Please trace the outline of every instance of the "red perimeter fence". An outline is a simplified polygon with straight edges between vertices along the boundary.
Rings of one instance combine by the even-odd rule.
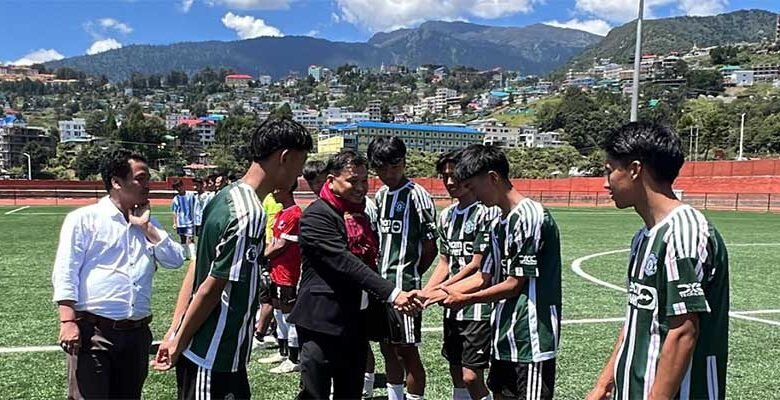
[[[694,162],[686,164],[675,184],[675,189],[681,191],[685,202],[702,209],[766,211],[780,212],[780,160],[757,160],[753,161],[730,161]],[[0,180],[0,205],[77,205],[90,204],[106,194],[102,182],[88,181]],[[613,207],[612,203],[603,187],[604,178],[573,178],[556,179],[513,179],[514,186],[521,192],[550,206],[577,207]],[[425,187],[440,204],[447,204],[451,201],[441,180],[436,178],[415,178],[415,182]],[[175,192],[171,189],[173,179],[163,182],[152,182],[150,196],[154,204],[168,204]],[[312,198],[307,183],[300,178],[298,191],[300,202],[305,203]],[[370,180],[370,192],[375,192],[382,184],[376,178]],[[192,188],[191,178],[182,178],[188,189]]]

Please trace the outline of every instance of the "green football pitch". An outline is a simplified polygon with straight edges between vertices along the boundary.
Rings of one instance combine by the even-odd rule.
[[[65,397],[66,383],[65,355],[55,347],[58,330],[56,310],[51,301],[51,270],[61,224],[70,207],[0,207],[0,370],[0,397],[6,399],[48,399]],[[619,289],[625,281],[626,250],[633,234],[642,224],[633,212],[607,209],[552,209],[561,231],[564,263],[563,282],[564,294],[562,342],[558,363],[557,399],[581,399],[587,393],[612,348],[624,314],[625,295]],[[780,298],[775,291],[780,284],[780,215],[730,212],[707,212],[729,245],[731,276],[731,300],[730,351],[727,390],[729,399],[776,399],[780,372]],[[451,388],[446,361],[440,356],[442,315],[440,307],[432,307],[424,312],[424,335],[421,350],[428,377],[426,397],[430,399],[451,399]],[[272,351],[268,350],[254,355],[249,370],[253,394],[256,399],[293,399],[298,386],[297,374],[273,375],[255,359]],[[169,325],[171,311],[185,270],[160,270],[156,274],[153,294],[154,320],[152,328],[157,340]],[[175,373],[150,372],[143,392],[146,399],[175,399]],[[154,211],[163,224],[170,224],[170,213],[160,207]],[[380,352],[374,350],[378,360],[377,371],[383,370]],[[385,388],[377,388],[374,395],[384,399]]]

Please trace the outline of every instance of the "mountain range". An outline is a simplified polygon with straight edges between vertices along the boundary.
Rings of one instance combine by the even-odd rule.
[[[585,48],[598,42],[601,37],[586,32],[538,24],[525,27],[495,27],[459,22],[426,22],[416,28],[376,34],[366,43],[348,43],[301,36],[265,37],[229,42],[212,41],[179,43],[168,45],[133,45],[97,54],[74,57],[46,63],[47,68],[69,67],[94,75],[104,75],[113,80],[127,79],[133,72],[164,74],[172,70],[180,70],[192,74],[207,66],[229,68],[237,72],[254,75],[267,74],[279,79],[292,71],[305,72],[310,64],[322,65],[332,68],[348,63],[364,67],[378,67],[383,64],[419,65],[424,64],[465,65],[477,68],[503,67],[531,74],[541,74],[564,65]]]
[[[425,64],[462,65],[484,69],[498,67],[519,71],[524,74],[544,74],[567,66],[584,66],[599,58],[610,58],[616,62],[627,62],[632,58],[635,35],[635,21],[615,28],[605,38],[581,31],[538,24],[522,27],[498,27],[459,22],[430,21],[415,28],[376,34],[364,43],[338,42],[304,36],[266,37],[228,42],[216,41],[179,43],[168,45],[132,45],[94,55],[79,56],[46,63],[47,68],[69,67],[94,75],[104,75],[113,80],[127,79],[133,72],[164,74],[172,70],[180,70],[192,74],[207,66],[228,68],[240,73],[255,75],[267,74],[279,79],[292,71],[305,72],[308,66],[314,64],[334,68],[347,63],[376,68],[383,64],[403,64],[413,66]],[[645,21],[643,47],[645,53],[663,53],[688,50],[695,44],[700,47],[774,39],[776,14],[761,10],[745,10],[707,17],[678,17]]]

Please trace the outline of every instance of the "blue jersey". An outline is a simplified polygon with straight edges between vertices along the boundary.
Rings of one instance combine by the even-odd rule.
[[[193,227],[194,223],[194,217],[195,193],[191,192],[187,192],[183,195],[176,195],[172,202],[172,211],[174,212],[176,219],[176,224],[178,228],[182,228]]]
[[[200,194],[194,194],[194,200],[193,217],[194,225],[198,226],[202,225],[202,221],[203,213],[206,207],[206,206],[213,196],[213,193],[209,192],[204,192]]]

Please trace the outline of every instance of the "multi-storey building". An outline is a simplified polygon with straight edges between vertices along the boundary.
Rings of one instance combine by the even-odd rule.
[[[58,121],[58,125],[60,137],[60,142],[64,143],[73,142],[87,142],[91,139],[90,135],[86,131],[86,120],[82,118],[75,118],[69,121],[66,120]]]

